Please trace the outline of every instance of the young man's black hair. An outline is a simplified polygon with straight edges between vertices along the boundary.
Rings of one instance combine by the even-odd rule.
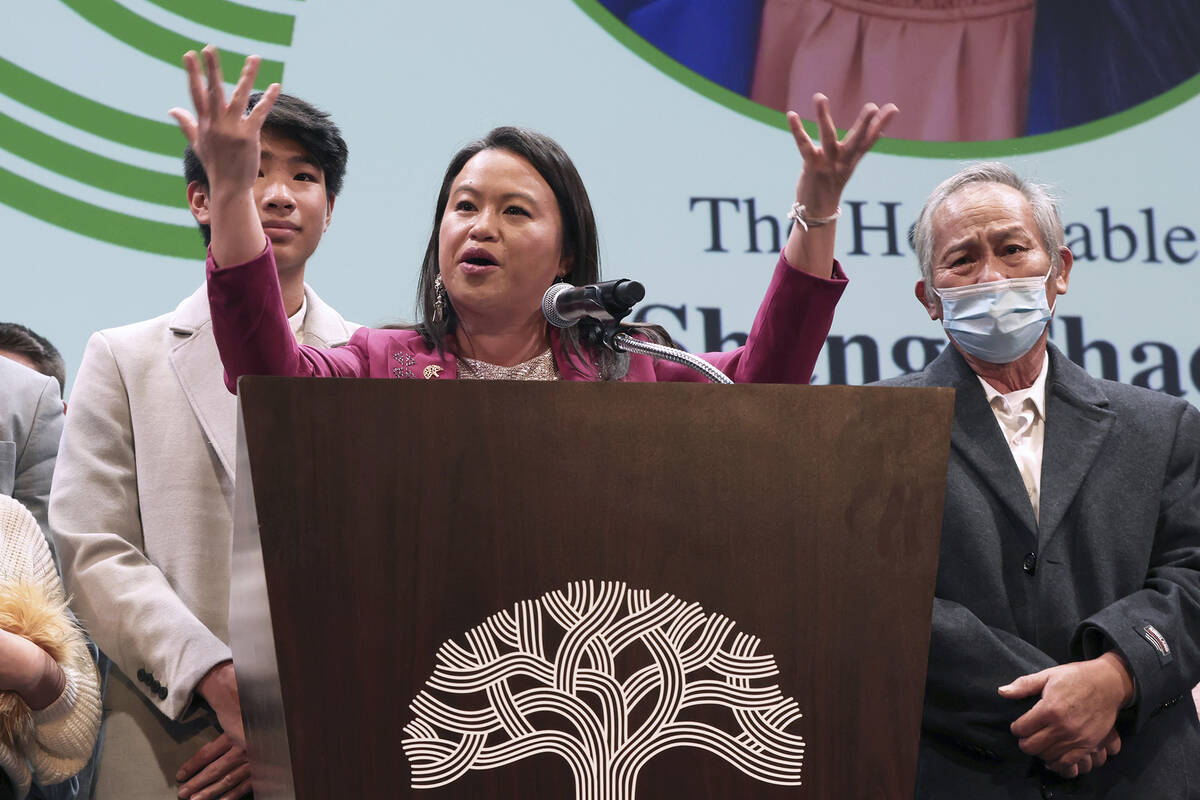
[[[337,125],[332,122],[329,114],[294,96],[281,93],[270,111],[264,124],[264,131],[292,140],[303,148],[323,172],[327,196],[331,199],[341,193],[348,155],[348,148]],[[184,177],[188,184],[195,182],[207,186],[207,176],[201,162],[189,145],[184,150]],[[210,243],[211,235],[210,225],[199,224],[206,245]],[[262,96],[262,92],[255,92],[249,97],[248,110],[254,108]]]

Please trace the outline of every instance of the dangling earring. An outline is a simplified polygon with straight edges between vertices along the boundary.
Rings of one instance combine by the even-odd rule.
[[[434,281],[433,323],[441,323],[444,318],[444,311],[446,296],[444,285],[442,277],[439,272]]]

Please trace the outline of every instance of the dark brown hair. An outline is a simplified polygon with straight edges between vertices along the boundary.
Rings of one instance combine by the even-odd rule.
[[[51,342],[25,326],[17,323],[0,322],[0,350],[18,354],[27,358],[34,364],[37,371],[58,381],[60,388],[60,397],[63,396],[66,376],[64,359]]]
[[[428,345],[444,353],[447,336],[457,332],[458,317],[447,296],[442,321],[434,322],[435,281],[440,272],[439,258],[440,228],[453,182],[469,160],[484,150],[497,149],[513,153],[529,162],[554,193],[561,216],[563,256],[569,260],[570,269],[563,277],[564,281],[577,286],[599,282],[601,272],[597,227],[587,191],[574,164],[557,142],[541,133],[518,127],[506,126],[496,128],[458,151],[448,165],[436,202],[431,232],[421,269],[417,290],[416,313],[418,322],[412,327],[421,333]],[[603,380],[617,380],[628,372],[628,355],[615,353],[604,348],[592,350],[582,343],[578,328],[566,328],[560,334],[571,358],[596,362]],[[657,326],[638,327],[654,340],[670,344],[670,337]]]

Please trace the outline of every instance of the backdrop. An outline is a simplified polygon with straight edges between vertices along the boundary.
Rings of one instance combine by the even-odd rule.
[[[878,3],[795,0],[744,3],[736,20],[719,17],[737,3],[528,0],[516,4],[466,0],[455,3],[337,2],[333,0],[45,0],[0,2],[0,225],[4,246],[0,320],[24,322],[57,343],[73,375],[90,332],[169,312],[203,280],[202,245],[185,206],[179,159],[183,141],[165,112],[188,101],[180,55],[208,40],[223,47],[227,72],[236,75],[237,53],[257,52],[266,58],[263,74],[334,114],[351,147],[347,179],[328,233],[309,267],[309,282],[346,317],[368,325],[411,319],[417,266],[426,244],[442,170],[455,149],[497,124],[526,124],[556,137],[577,162],[597,209],[606,277],[636,277],[649,289],[639,317],[662,324],[690,350],[729,348],[747,331],[771,271],[801,162],[780,110],[754,100],[757,86],[783,68],[802,77],[805,63],[858,52],[861,86],[935,87],[948,78],[938,46],[900,37],[877,18],[869,40],[821,41],[778,62],[779,13],[865,14]],[[1009,123],[1030,134],[998,140],[976,132],[972,141],[885,139],[862,163],[845,196],[837,251],[851,279],[814,381],[856,383],[920,368],[946,341],[912,296],[918,270],[905,236],[927,191],[966,161],[1000,157],[1025,175],[1056,186],[1077,261],[1068,295],[1060,299],[1051,339],[1093,373],[1197,399],[1200,395],[1196,260],[1200,247],[1194,140],[1200,118],[1199,81],[1187,35],[1194,14],[1131,17],[1117,0],[1098,2],[1086,21],[1065,13],[1063,3],[1004,0],[999,6],[1022,13],[1006,63],[1017,65],[993,91],[986,72],[958,85],[956,105],[922,115],[984,113],[1004,91]],[[920,22],[950,53],[992,47],[989,30],[962,16]],[[842,80],[840,103],[893,98],[854,96],[856,81]],[[1076,46],[1086,58],[1080,71],[1066,57]],[[797,76],[787,91],[808,91]]]

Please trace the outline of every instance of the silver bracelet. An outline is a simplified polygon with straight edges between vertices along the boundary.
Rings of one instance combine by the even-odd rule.
[[[793,220],[801,226],[806,233],[811,228],[824,226],[835,221],[840,217],[842,212],[839,204],[833,214],[827,217],[813,218],[806,216],[806,209],[804,205],[796,201],[787,215],[788,219]]]

